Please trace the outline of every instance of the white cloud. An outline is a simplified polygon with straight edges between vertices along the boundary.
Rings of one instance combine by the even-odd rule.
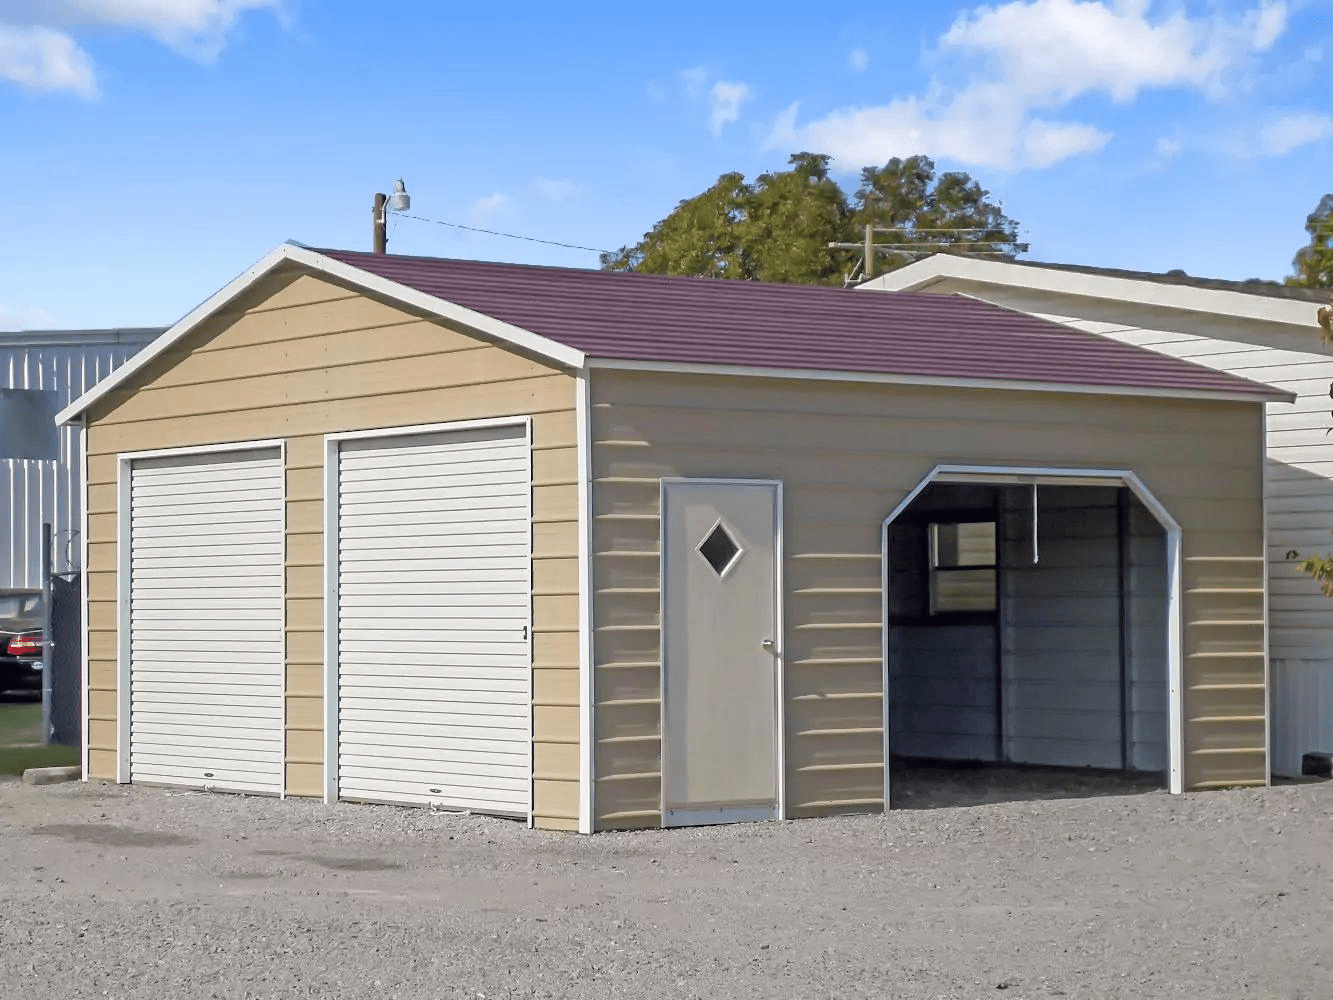
[[[965,163],[1010,167],[1045,168],[1074,155],[1100,150],[1111,138],[1109,134],[1091,125],[1034,118],[990,99],[993,95],[976,92],[954,102],[941,115],[922,100],[910,97],[887,105],[842,110],[802,126],[797,126],[798,106],[793,104],[779,119],[769,140],[770,147],[793,148],[798,146],[829,153],[847,164],[877,164],[895,156],[907,156],[919,153],[942,156]]]
[[[1333,139],[1333,115],[1307,112],[1297,112],[1281,116],[1266,123],[1259,129],[1255,150],[1259,155],[1279,157],[1311,144]]]
[[[40,328],[48,328],[54,324],[54,316],[48,311],[39,307],[21,308],[13,308],[0,305],[0,330],[18,330]]]
[[[570,181],[546,178],[539,176],[533,180],[533,186],[541,196],[551,201],[564,201],[576,195],[579,190],[577,185]]]
[[[501,192],[495,192],[474,201],[468,208],[467,215],[470,224],[477,227],[508,206],[510,202],[509,196]]]
[[[853,50],[849,53],[849,62],[852,68],[858,72],[862,72],[867,69],[870,61],[869,55],[866,50],[858,48]]]
[[[716,79],[706,67],[699,66],[680,71],[679,78],[686,97],[693,102],[707,105],[709,110],[709,126],[715,136],[720,134],[726,126],[739,120],[742,105],[754,97],[754,90],[746,83]]]
[[[106,28],[148,33],[167,45],[200,58],[214,58],[220,50],[239,16],[249,10],[281,11],[283,0],[9,0],[4,18],[11,23],[46,26],[65,29]]]
[[[726,126],[739,120],[741,105],[754,97],[753,89],[744,83],[728,81],[717,81],[711,89],[709,96],[711,107],[709,119],[710,127],[714,135],[719,135]]]
[[[1074,122],[1054,122],[1034,118],[1025,122],[1017,132],[1017,154],[1013,161],[1038,169],[1049,167],[1074,156],[1097,151],[1104,147],[1112,138],[1110,134],[1092,125]]]
[[[1262,0],[1238,16],[1190,17],[1180,9],[1156,16],[1149,0],[1013,0],[970,10],[959,16],[938,42],[938,73],[923,93],[872,106],[840,109],[801,125],[792,107],[778,119],[768,146],[800,145],[825,152],[852,165],[882,162],[888,157],[924,153],[975,165],[1017,169],[1039,169],[1106,146],[1111,134],[1085,122],[1053,120],[1048,114],[1087,96],[1102,96],[1116,102],[1129,102],[1148,89],[1189,89],[1217,99],[1229,91],[1257,55],[1270,49],[1287,25],[1287,7],[1281,0]]]
[[[1176,159],[1184,152],[1185,145],[1180,139],[1169,136],[1163,136],[1158,139],[1155,145],[1155,152],[1159,161],[1163,163]]]
[[[1286,5],[1278,0],[1264,0],[1235,20],[1189,18],[1181,9],[1158,21],[1150,17],[1148,0],[1120,0],[1109,5],[1103,0],[1032,0],[980,8],[957,19],[940,41],[942,49],[989,62],[1009,86],[1017,88],[1031,100],[1066,102],[1087,93],[1103,93],[1118,101],[1129,101],[1148,88],[1187,87],[1215,94],[1224,91],[1229,76],[1254,53],[1269,50],[1286,26]]]
[[[44,27],[11,27],[0,23],[0,81],[8,81],[31,93],[65,91],[90,99],[97,96],[98,90],[91,60],[73,39],[65,33]]]
[[[7,0],[0,15],[0,80],[8,80],[30,91],[67,91],[90,98],[98,92],[92,60],[76,39],[81,32],[109,30],[148,34],[169,47],[201,61],[215,60],[240,15],[249,10],[268,10],[282,14],[284,0]]]

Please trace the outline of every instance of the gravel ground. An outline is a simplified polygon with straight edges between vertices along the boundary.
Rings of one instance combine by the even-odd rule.
[[[0,995],[19,998],[388,998],[995,997],[1017,998],[1274,997],[1323,1000],[1333,994],[1333,852],[1333,782],[1172,796],[1092,782],[1081,798],[1016,798],[984,785],[973,797],[1011,800],[946,807],[918,793],[914,807],[876,816],[586,837],[539,833],[506,821],[386,807],[318,804],[91,784],[34,788],[0,780]],[[947,786],[944,803],[966,799],[963,779]]]

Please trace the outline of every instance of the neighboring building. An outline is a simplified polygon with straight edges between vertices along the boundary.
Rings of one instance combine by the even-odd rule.
[[[430,804],[524,817],[542,828],[588,830],[871,811],[886,805],[890,753],[1156,770],[1171,791],[1266,782],[1262,404],[1291,398],[1280,390],[971,300],[283,248],[273,252],[59,416],[88,428],[88,777],[339,799]]]
[[[996,262],[937,254],[860,286],[865,289],[968,295],[1106,337],[1273,385],[1297,395],[1295,403],[1275,402],[1268,406],[1267,522],[1269,563],[1269,643],[1273,672],[1272,766],[1277,775],[1300,775],[1303,753],[1333,751],[1333,602],[1323,596],[1318,585],[1297,569],[1298,557],[1333,551],[1333,349],[1323,341],[1316,310],[1333,296],[1333,290],[1298,288],[1260,281],[1236,282],[1110,269],[1020,262]]]
[[[0,514],[0,589],[41,586],[41,529],[44,522],[52,525],[53,551],[57,573],[79,569],[81,428],[71,426],[55,431],[53,414],[87,391],[159,334],[164,328],[69,330],[0,332]],[[22,423],[22,440],[16,440],[11,432]]]

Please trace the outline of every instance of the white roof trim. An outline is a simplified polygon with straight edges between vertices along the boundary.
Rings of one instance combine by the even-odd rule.
[[[885,373],[853,372],[732,365],[720,365],[590,358],[586,361],[589,369],[601,369],[705,375],[715,375],[883,384],[931,386],[953,388],[1010,390],[1096,395],[1266,402],[1294,402],[1296,395],[1274,387],[1265,390],[1257,385],[1254,392],[1140,387],[1107,386],[1000,379],[984,379]]]
[[[95,403],[135,376],[138,371],[166,352],[203,322],[279,267],[289,262],[336,279],[368,292],[470,328],[504,343],[570,368],[581,369],[585,360],[582,352],[486,315],[375,275],[308,249],[288,244],[275,249],[179,321],[133,358],[57,414],[56,423],[66,424],[77,420]]]
[[[1317,303],[1258,295],[1244,292],[1161,283],[1145,280],[1024,265],[1019,262],[984,260],[947,254],[935,254],[859,285],[857,289],[885,291],[922,291],[943,280],[952,279],[1059,294],[1122,301],[1163,308],[1229,316],[1244,319],[1316,329]]]

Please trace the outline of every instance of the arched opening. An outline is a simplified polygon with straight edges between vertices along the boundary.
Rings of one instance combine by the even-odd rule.
[[[885,801],[890,806],[1113,792],[1156,786],[1181,791],[1180,529],[1158,500],[1128,471],[939,466],[883,521]]]

